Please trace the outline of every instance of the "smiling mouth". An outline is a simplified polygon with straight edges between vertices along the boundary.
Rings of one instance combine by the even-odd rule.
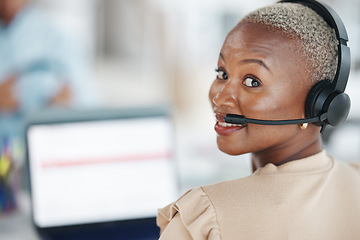
[[[244,128],[248,125],[246,124],[238,124],[226,123],[224,120],[224,118],[226,114],[219,113],[215,113],[216,122],[215,126],[215,130],[219,135],[226,136],[231,135],[231,134]]]
[[[215,112],[215,119],[220,126],[223,127],[244,127],[248,124],[244,123],[246,124],[241,124],[227,123],[225,122],[225,118],[226,114],[217,112]]]

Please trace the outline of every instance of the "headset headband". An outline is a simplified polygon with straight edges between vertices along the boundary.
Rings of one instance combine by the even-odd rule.
[[[278,3],[288,2],[291,3],[296,3],[304,5],[312,9],[318,14],[335,30],[336,36],[339,42],[338,47],[338,64],[336,74],[334,80],[332,81],[333,89],[340,92],[344,92],[346,87],[349,75],[351,62],[350,59],[350,50],[347,45],[348,37],[346,29],[342,21],[338,15],[331,7],[326,4],[313,0],[283,0]]]

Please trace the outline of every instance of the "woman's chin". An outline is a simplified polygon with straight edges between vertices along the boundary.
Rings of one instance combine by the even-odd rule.
[[[245,149],[242,149],[238,146],[234,146],[234,144],[232,143],[227,143],[223,141],[223,140],[218,137],[217,140],[217,145],[220,151],[221,151],[229,155],[235,156],[238,155],[244,154],[249,152],[250,151],[245,151]]]

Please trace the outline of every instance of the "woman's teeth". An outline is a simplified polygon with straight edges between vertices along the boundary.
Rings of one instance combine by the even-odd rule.
[[[234,124],[223,122],[218,122],[221,127],[234,127],[238,126],[239,127],[245,126],[245,124]]]

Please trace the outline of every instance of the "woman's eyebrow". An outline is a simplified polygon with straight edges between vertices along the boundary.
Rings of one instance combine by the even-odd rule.
[[[239,61],[242,63],[255,63],[260,65],[270,72],[271,72],[270,68],[261,60],[257,59],[246,59]]]
[[[261,60],[257,59],[246,59],[239,61],[242,63],[255,63],[260,65],[270,72],[271,72],[270,68]],[[225,60],[223,54],[220,52],[219,56],[224,62]]]

